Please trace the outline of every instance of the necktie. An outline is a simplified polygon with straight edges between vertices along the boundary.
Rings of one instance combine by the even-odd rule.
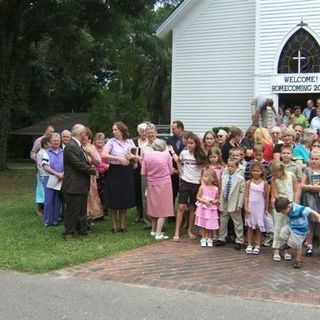
[[[225,199],[228,199],[230,193],[232,182],[232,177],[233,176],[229,175],[226,186],[225,195]]]
[[[181,141],[179,137],[176,141],[176,150],[178,151],[179,150],[181,145]]]

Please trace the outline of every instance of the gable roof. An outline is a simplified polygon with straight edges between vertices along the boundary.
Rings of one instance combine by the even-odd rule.
[[[47,126],[51,125],[54,126],[56,132],[60,133],[64,130],[71,130],[74,124],[80,123],[86,126],[90,125],[89,124],[89,113],[58,113],[54,115],[46,118],[30,126],[15,130],[11,131],[10,134],[15,135],[22,135],[41,136],[44,132]]]
[[[158,28],[156,31],[156,36],[165,41],[171,41],[171,32],[173,28],[186,14],[192,8],[200,2],[199,0],[183,0],[167,18]]]

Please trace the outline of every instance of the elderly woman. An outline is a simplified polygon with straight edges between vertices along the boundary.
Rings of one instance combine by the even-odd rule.
[[[282,139],[283,143],[279,143],[274,146],[273,151],[273,160],[280,160],[280,156],[282,147],[285,146],[289,146],[293,149],[295,145],[294,146],[294,141],[296,136],[295,131],[292,129],[286,128],[282,133]]]
[[[131,138],[129,140],[129,132],[127,126],[122,122],[115,122],[112,128],[113,138],[109,139],[102,153],[102,158],[107,160],[110,165],[105,177],[104,196],[104,206],[110,210],[113,227],[113,233],[123,232],[127,231],[125,226],[126,214],[127,209],[135,206],[134,185],[134,175],[133,162],[138,161],[139,157],[131,152],[136,148]]]
[[[138,165],[134,170],[135,191],[136,209],[136,217],[135,221],[136,223],[140,222],[143,217],[143,213],[146,208],[143,207],[142,195],[141,188],[141,166],[139,162]],[[137,137],[133,139],[133,141],[137,148],[137,153],[140,157],[142,148],[143,148],[148,144],[147,131],[148,123],[143,122],[145,123],[140,123],[137,127],[137,131],[138,135]]]
[[[173,167],[172,164],[172,159],[166,147],[166,141],[159,139],[155,139],[152,144],[154,151],[149,153],[145,154],[142,164],[141,174],[147,176],[147,201],[148,213],[152,220],[152,229],[151,234],[154,235],[156,240],[165,240],[169,238],[162,233],[165,218],[168,217],[174,216],[174,211],[172,199],[172,192],[171,175]]]
[[[275,126],[271,128],[270,133],[272,139],[273,145],[279,144],[280,143],[284,143],[280,140],[281,138],[281,129],[277,126]]]
[[[294,147],[293,152],[293,158],[299,161],[297,162],[300,163],[304,165],[307,165],[310,158],[310,151],[313,142],[317,137],[316,133],[311,129],[304,129],[302,136],[301,144],[298,145]]]
[[[93,139],[93,145],[95,148],[101,159],[100,163],[96,166],[98,173],[97,177],[96,178],[98,193],[100,198],[101,204],[103,201],[103,195],[104,185],[105,175],[109,165],[106,160],[101,158],[105,145],[105,137],[104,133],[100,132],[99,132],[97,133],[96,133]],[[103,208],[104,213],[108,212],[107,211],[107,208]]]
[[[61,199],[60,191],[64,168],[63,165],[63,151],[60,145],[61,141],[59,133],[53,133],[50,142],[51,146],[44,155],[41,162],[43,168],[50,176],[43,176],[43,181],[45,189],[45,201],[44,208],[43,223],[44,227],[54,226],[58,225],[60,221],[61,209],[62,204]]]

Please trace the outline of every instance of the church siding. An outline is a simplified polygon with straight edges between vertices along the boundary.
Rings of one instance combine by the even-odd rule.
[[[215,1],[207,1],[208,5],[206,9],[199,12],[197,18],[189,21],[189,25],[173,28],[173,67],[172,90],[172,120],[179,119],[183,121],[187,129],[200,133],[215,126],[227,126],[231,124],[246,128],[250,123],[250,102],[253,96],[254,84],[255,12],[255,5],[253,1],[217,0]]]
[[[259,52],[259,58],[257,61],[258,74],[256,76],[258,77],[258,81],[256,81],[255,93],[270,94],[270,76],[275,75],[277,72],[276,68],[277,64],[277,57],[278,51],[282,49],[280,45],[289,32],[301,22],[301,18],[314,32],[320,33],[320,21],[319,16],[320,0],[258,0],[260,9],[258,12],[260,22],[257,26],[257,31],[259,34],[259,42],[257,45],[257,52]]]

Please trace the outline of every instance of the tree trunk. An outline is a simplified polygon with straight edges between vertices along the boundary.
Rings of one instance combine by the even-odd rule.
[[[0,107],[0,119],[1,117],[0,126],[0,170],[8,169],[7,168],[7,145],[10,129],[10,108],[3,103]]]

